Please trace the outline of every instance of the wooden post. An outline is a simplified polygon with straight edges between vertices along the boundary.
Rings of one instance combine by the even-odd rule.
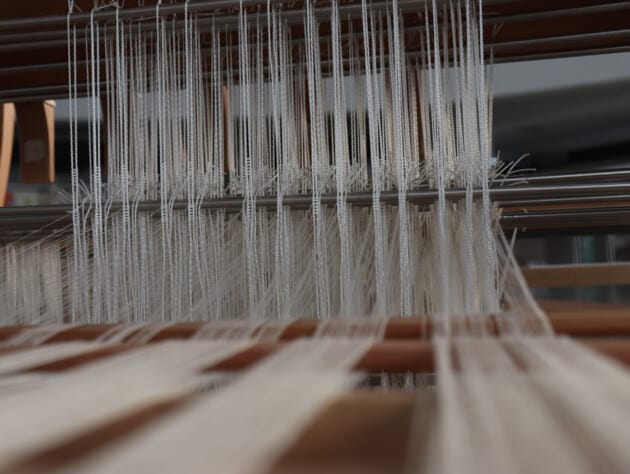
[[[15,106],[11,103],[0,104],[0,207],[4,207],[6,202],[6,194],[10,171],[10,167],[12,155],[15,123]]]
[[[21,182],[31,184],[53,183],[55,178],[54,131],[54,113],[55,105],[53,101],[43,101],[45,102],[17,104],[16,108],[18,124],[20,147],[20,160]]]

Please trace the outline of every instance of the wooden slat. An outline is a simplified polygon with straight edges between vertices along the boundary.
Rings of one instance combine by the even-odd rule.
[[[12,154],[15,124],[15,106],[10,103],[0,104],[0,207],[4,206],[6,202],[6,193],[9,179]]]
[[[535,267],[526,267],[522,268],[522,272],[529,286],[533,288],[571,287],[588,286],[623,285],[630,285],[630,263],[613,263],[609,264],[586,264],[554,265]]]
[[[368,372],[404,373],[408,372],[423,373],[431,373],[435,372],[433,347],[430,340],[419,340],[417,341],[388,341],[375,343],[355,366],[354,370]],[[266,343],[264,344],[257,344],[246,350],[219,363],[206,368],[206,372],[221,371],[238,371],[246,369],[283,347],[284,343]],[[630,366],[630,341],[617,339],[596,338],[578,339],[583,345],[625,366]]]
[[[355,371],[377,373],[385,372],[390,373],[433,373],[435,369],[433,348],[431,340],[406,340],[402,341],[383,341],[374,343],[354,367]],[[95,362],[143,347],[142,345],[116,344],[84,352],[78,355],[59,359],[49,363],[26,368],[19,373],[42,373],[53,374],[84,367]],[[253,342],[250,347],[217,363],[210,365],[201,371],[206,373],[219,372],[238,372],[249,368],[284,347],[288,342],[259,343]],[[630,339],[582,338],[576,340],[599,353],[625,365],[630,365]],[[26,351],[33,346],[20,348]]]
[[[408,372],[429,373],[434,371],[434,360],[431,341],[427,340],[419,340],[417,341],[390,341],[374,343],[371,347],[355,366],[354,370],[366,372],[373,372],[404,373]],[[245,350],[218,363],[207,367],[204,372],[228,372],[244,370],[279,350],[286,345],[285,341],[275,343],[258,343]]]
[[[573,313],[578,316],[583,315],[610,314],[614,313],[630,317],[630,305],[586,301],[572,300],[537,299],[537,302],[541,309],[554,317],[558,314],[564,314]]]

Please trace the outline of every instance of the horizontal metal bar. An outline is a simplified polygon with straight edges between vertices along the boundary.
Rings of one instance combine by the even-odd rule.
[[[515,62],[540,60],[564,58],[575,57],[581,57],[597,55],[623,53],[630,51],[630,42],[628,45],[624,45],[607,47],[589,47],[574,49],[563,51],[556,51],[540,53],[522,54],[498,56],[494,60],[494,64],[501,64]]]
[[[536,185],[494,186],[488,189],[489,198],[503,207],[527,200],[535,199],[538,204],[560,202],[566,199],[583,199],[578,202],[605,202],[605,198],[616,200],[621,196],[630,196],[630,182],[614,182],[610,183],[596,183]],[[14,207],[0,208],[0,218],[12,218],[28,216],[70,216],[73,207],[69,205]],[[199,206],[204,209],[242,210],[246,199],[242,196],[236,196],[202,200]],[[438,200],[439,194],[435,189],[424,188],[408,191],[404,196],[409,203],[420,205],[430,205]],[[282,205],[292,208],[309,208],[313,203],[313,196],[309,194],[283,196]],[[371,206],[375,198],[372,192],[355,192],[346,194],[345,203],[358,206]],[[257,207],[273,209],[277,207],[278,199],[276,195],[265,195],[251,198]],[[160,201],[143,201],[138,203],[130,203],[129,206],[143,212],[161,210]],[[396,205],[399,201],[398,191],[385,191],[378,196],[378,201],[387,205]],[[466,199],[466,190],[461,188],[449,188],[444,191],[445,199],[451,201]],[[319,199],[320,205],[336,206],[338,198],[337,194],[322,194]],[[189,202],[185,200],[175,200],[168,206],[175,210],[188,208]],[[117,202],[105,206],[113,212],[123,209],[123,203]],[[482,197],[483,191],[480,187],[471,190],[473,198],[478,199]]]
[[[528,184],[551,183],[558,183],[572,181],[577,181],[581,182],[588,181],[595,181],[618,180],[630,179],[630,169],[620,169],[618,170],[592,171],[569,173],[555,173],[543,174],[525,173],[514,175],[504,178],[497,178],[493,183],[494,186],[512,183]]]
[[[557,45],[575,42],[576,41],[588,40],[611,39],[630,37],[630,28],[621,29],[584,33],[528,39],[499,42],[494,42],[490,45],[496,51],[503,49],[523,48],[527,47]]]
[[[51,231],[64,228],[72,223],[71,210],[69,205],[61,214],[49,213],[47,207],[42,205],[41,213],[36,216],[26,216],[22,218],[9,217],[4,213],[0,217],[0,222],[3,228],[0,233],[10,230],[35,229],[45,227]],[[630,202],[630,194],[623,195],[579,197],[573,198],[541,199],[531,199],[504,203],[499,205],[510,210],[505,212],[526,212],[533,207],[544,205],[576,205],[613,204],[621,202]],[[223,202],[211,201],[201,203],[201,209],[223,210],[229,213],[240,212],[242,208],[243,200],[237,199],[227,205]],[[145,202],[137,206],[137,211],[158,214],[160,210],[159,202]],[[308,210],[313,202],[310,201],[301,203],[293,201],[292,205],[287,205],[288,208]],[[187,203],[182,201],[175,201],[171,209],[178,211],[187,209]],[[122,211],[123,206],[119,203],[113,203],[109,209],[110,214],[115,214]],[[20,213],[20,208],[6,208],[8,212]],[[352,205],[359,207],[370,206],[363,201]],[[278,206],[266,205],[261,207],[273,210]],[[322,203],[323,206],[332,207],[332,202]],[[420,204],[414,201],[414,205],[427,206],[430,204]],[[395,202],[389,201],[385,205],[395,205]],[[593,210],[596,212],[604,207],[598,207]],[[623,206],[619,205],[614,207],[622,210]]]
[[[520,211],[503,213],[500,217],[500,225],[505,232],[512,232],[517,230],[527,236],[537,236],[568,232],[595,233],[604,230],[608,232],[625,232],[630,230],[630,207],[613,207],[607,208],[568,210],[558,210],[539,212],[526,212]],[[72,226],[69,224],[62,228],[40,228],[4,229],[0,231],[0,242],[8,243],[22,241],[26,243],[45,240],[52,241],[65,240],[70,241],[72,234]],[[0,222],[4,222],[4,219],[0,218]]]
[[[592,230],[604,228],[612,230],[630,229],[630,207],[622,208],[607,209],[603,208],[566,211],[529,212],[525,213],[505,214],[501,216],[501,226],[506,231],[515,229],[543,231],[550,230],[559,231],[571,229]]]
[[[561,197],[550,199],[531,199],[516,200],[503,203],[501,207],[512,208],[517,208],[521,207],[524,209],[534,206],[547,205],[572,205],[583,204],[585,205],[607,203],[605,204],[624,203],[630,203],[630,194],[620,194],[618,195],[586,196],[568,197]]]

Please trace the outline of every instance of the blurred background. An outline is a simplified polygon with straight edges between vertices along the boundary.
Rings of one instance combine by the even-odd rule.
[[[499,64],[494,66],[492,78],[495,99],[493,120],[495,153],[499,160],[508,163],[519,160],[516,168],[535,170],[542,173],[582,172],[621,169],[630,169],[630,53],[613,54]],[[593,233],[545,235],[516,234],[515,253],[520,264],[530,266],[549,264],[594,263],[630,261],[630,234]],[[52,204],[66,199],[69,188],[69,102],[59,99],[56,103],[55,130],[56,180],[52,185],[20,185],[17,133],[6,205],[25,205]],[[630,303],[630,286],[591,287],[533,289],[538,298],[617,303]],[[78,103],[80,156],[87,156],[89,104],[88,99],[81,99]]]
[[[496,150],[501,161],[511,162],[522,157],[518,168],[532,168],[539,172],[559,173],[630,169],[630,53],[615,54],[499,64],[495,66],[493,83],[495,95],[493,124]],[[598,234],[527,236],[516,237],[515,252],[520,265],[618,262],[630,260],[630,234],[610,234],[603,232]],[[605,287],[588,287],[533,289],[538,298],[618,303],[630,303],[630,286],[609,286]]]

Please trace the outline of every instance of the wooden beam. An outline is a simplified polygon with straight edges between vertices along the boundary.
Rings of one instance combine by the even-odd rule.
[[[415,340],[374,342],[364,355],[352,369],[357,371],[372,373],[435,373],[435,365],[433,345],[431,339]],[[53,374],[88,366],[93,363],[104,360],[117,355],[144,347],[144,344],[115,344],[102,346],[80,354],[29,367],[19,372],[23,374],[34,373],[42,373]],[[208,366],[201,370],[202,373],[225,372],[236,372],[245,370],[285,347],[290,342],[279,342],[265,343],[253,341],[251,346],[219,362]],[[625,366],[630,366],[630,341],[626,338],[622,339],[592,338],[573,339],[588,348]],[[22,346],[18,350],[26,351],[36,346]],[[11,350],[0,356],[9,355],[15,352],[15,348],[10,348]]]
[[[357,371],[377,373],[404,373],[408,372],[421,373],[435,373],[435,364],[433,347],[431,340],[420,340],[416,341],[391,341],[375,342],[358,362],[353,369]],[[243,351],[205,369],[208,373],[218,371],[223,372],[240,371],[248,368],[284,347],[286,343],[258,343]],[[586,347],[625,366],[630,366],[630,341],[623,339],[590,338],[586,339],[575,339]]]
[[[541,305],[548,313],[549,321],[556,334],[574,337],[630,337],[630,307],[619,305],[586,305],[544,301]],[[427,339],[431,336],[432,328],[428,317],[391,317],[386,323],[384,339],[390,341]],[[116,325],[103,324],[99,325],[69,325],[65,328],[61,329],[44,342],[45,344],[75,341],[93,341],[112,329]],[[150,342],[191,338],[206,323],[194,322],[184,322],[166,325],[154,334]],[[287,322],[287,327],[279,333],[278,341],[288,341],[306,337],[314,337],[320,321],[313,319],[298,319]],[[0,342],[5,341],[34,326],[16,325],[14,326],[0,326]],[[464,331],[469,328],[464,319],[454,319],[452,325],[453,330]],[[485,322],[486,330],[491,334],[496,333],[496,318],[489,317]],[[126,340],[131,340],[136,334],[131,332]]]
[[[535,288],[573,287],[586,286],[630,285],[630,263],[604,263],[600,264],[586,264],[552,265],[536,267],[523,267],[522,272],[529,286]]]
[[[6,202],[6,193],[9,179],[11,159],[12,155],[15,123],[15,108],[13,104],[9,103],[0,104],[0,207],[4,207]]]

